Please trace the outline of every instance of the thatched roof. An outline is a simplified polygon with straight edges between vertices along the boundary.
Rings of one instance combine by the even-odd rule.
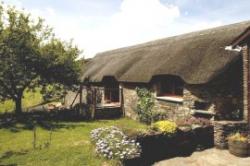
[[[250,26],[250,21],[238,23],[205,30],[199,31],[177,36],[166,38],[129,47],[122,48],[97,54],[86,66],[86,69],[82,77],[83,81],[87,79],[91,82],[101,82],[105,76],[113,76],[120,82],[138,82],[145,83],[150,81],[153,76],[162,75],[176,75],[183,79],[186,83],[193,84],[200,84],[209,82],[211,80],[221,72],[231,63],[239,58],[239,53],[225,50],[225,47],[228,46]]]

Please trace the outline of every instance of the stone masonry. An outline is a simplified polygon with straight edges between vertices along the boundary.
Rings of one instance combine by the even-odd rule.
[[[214,121],[214,143],[216,148],[222,149],[226,149],[228,146],[228,142],[227,138],[229,135],[239,131],[242,132],[246,132],[248,131],[247,122],[245,121]]]

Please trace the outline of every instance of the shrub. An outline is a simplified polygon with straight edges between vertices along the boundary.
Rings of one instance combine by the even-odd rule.
[[[235,133],[229,136],[228,139],[229,141],[238,142],[247,143],[248,141],[248,140],[247,136],[238,132],[236,133]]]
[[[188,117],[181,119],[177,120],[177,122],[176,122],[178,126],[191,126],[189,127],[194,128],[198,126],[199,127],[206,127],[211,126],[211,124],[210,120],[203,118],[189,117]]]
[[[169,119],[169,116],[167,111],[165,110],[156,110],[158,111],[153,111],[152,117],[153,116],[152,118],[154,122],[163,120],[168,119]]]
[[[96,147],[96,152],[101,155],[107,158],[111,159],[115,158],[116,159],[121,159],[121,160],[134,158],[140,156],[141,150],[139,143],[137,143],[132,139],[128,139],[128,138],[119,128],[112,126],[113,127],[98,128],[91,131],[91,140],[95,143]]]
[[[152,111],[154,106],[154,98],[151,92],[145,88],[136,88],[136,92],[138,97],[138,101],[136,111],[138,115],[140,121],[147,124],[151,124],[153,120],[153,115]]]
[[[177,129],[177,126],[175,122],[170,122],[172,121],[163,120],[165,121],[159,121],[153,124],[153,129],[157,130],[158,131],[163,132],[165,134],[171,135],[176,133]]]

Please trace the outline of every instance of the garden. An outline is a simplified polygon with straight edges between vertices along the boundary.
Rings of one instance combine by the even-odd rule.
[[[5,165],[88,165],[151,165],[158,161],[179,156],[189,156],[195,151],[201,151],[214,146],[214,128],[210,121],[204,118],[199,118],[190,116],[186,116],[175,120],[170,119],[164,120],[164,116],[153,113],[154,100],[152,94],[148,91],[144,89],[137,89],[138,101],[137,108],[138,120],[133,120],[126,118],[122,118],[107,120],[93,120],[76,117],[71,110],[65,110],[46,112],[25,112],[22,117],[14,116],[10,113],[1,114],[0,129],[1,136],[0,141],[0,164]],[[238,133],[227,136],[229,149],[230,153],[240,157],[245,157],[249,156],[249,142],[246,134],[238,132]]]
[[[151,165],[157,161],[172,157],[190,155],[193,151],[202,150],[213,146],[213,133],[214,133],[212,125],[209,120],[202,118],[197,118],[189,116],[181,118],[176,121],[170,120],[164,120],[159,118],[160,116],[154,113],[152,109],[154,105],[154,100],[152,95],[149,90],[137,88],[138,102],[137,106],[138,122],[145,125],[146,129],[136,131],[128,128],[124,130],[115,125],[110,127],[103,127],[92,130],[90,135],[92,144],[94,145],[96,154],[107,159],[113,159],[119,161],[124,165]]]
[[[140,114],[143,118],[139,118],[138,121],[124,118],[109,120],[98,120],[78,119],[69,115],[67,111],[60,110],[59,112],[54,111],[48,112],[24,112],[22,117],[17,117],[10,113],[1,114],[0,129],[1,136],[0,141],[0,164],[5,165],[84,165],[136,165],[141,164],[146,165],[150,165],[157,161],[171,157],[181,155],[186,155],[195,150],[200,150],[209,147],[212,139],[211,136],[212,129],[209,122],[204,119],[196,119],[188,118],[180,120],[176,122],[165,120],[154,120],[150,121],[151,117],[149,114],[151,106],[151,102],[144,105],[139,100],[138,105],[138,109],[142,109],[147,110]],[[208,135],[207,129],[211,132]]]

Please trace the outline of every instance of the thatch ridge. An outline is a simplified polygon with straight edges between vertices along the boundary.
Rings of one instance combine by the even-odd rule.
[[[212,79],[229,64],[239,57],[237,53],[226,51],[225,47],[229,45],[248,28],[250,27],[250,21],[246,21],[244,22],[198,31],[176,36],[160,39],[133,46],[126,47],[100,53],[97,54],[86,66],[86,70],[82,76],[82,80],[88,78],[92,82],[101,82],[104,76],[112,76],[121,82],[149,82],[154,75],[176,75],[182,78],[186,82],[192,84],[199,84],[208,82]]]

